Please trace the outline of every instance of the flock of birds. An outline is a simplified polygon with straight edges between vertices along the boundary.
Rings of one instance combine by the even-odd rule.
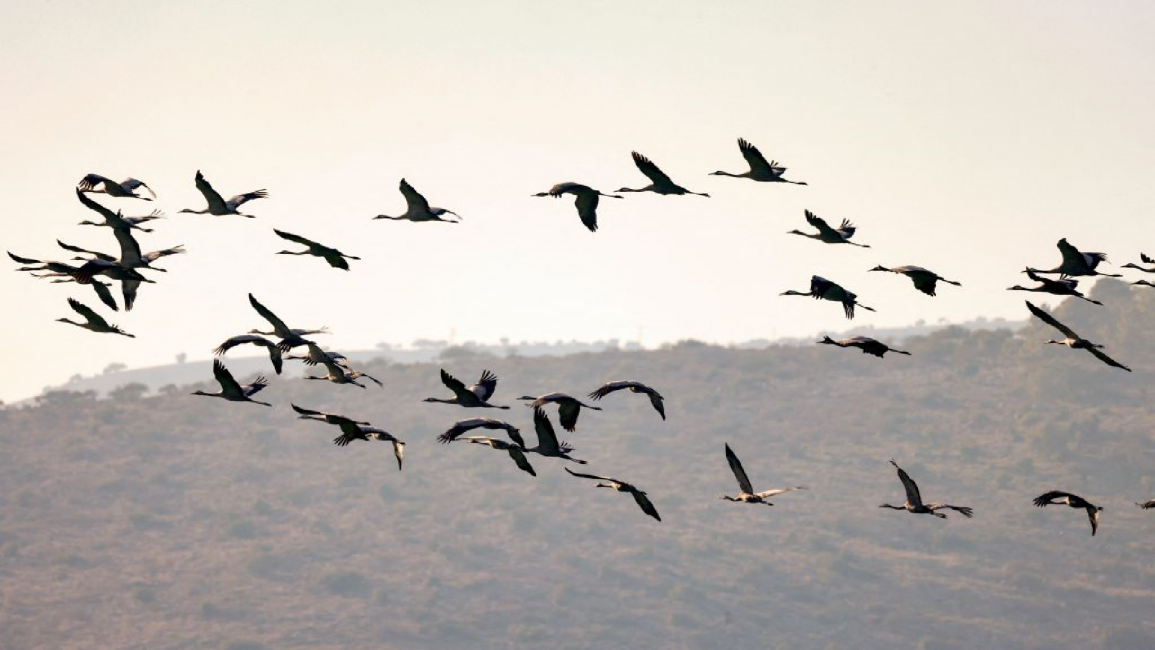
[[[166,271],[153,263],[186,250],[179,245],[144,253],[133,232],[152,233],[151,222],[165,218],[159,210],[140,216],[126,216],[95,201],[90,194],[150,201],[157,197],[150,186],[132,177],[119,182],[89,173],[76,186],[78,200],[102,219],[79,224],[110,228],[119,246],[119,255],[89,250],[56,240],[60,248],[78,255],[66,261],[44,260],[8,253],[22,271],[56,282],[91,286],[102,304],[114,311],[120,310],[109,286],[119,281],[124,309],[132,310],[141,283],[156,283],[141,271]],[[213,373],[220,390],[214,392],[196,391],[194,395],[273,406],[252,398],[269,385],[263,375],[242,386],[219,358],[239,345],[264,347],[275,372],[280,375],[286,358],[324,369],[324,375],[305,378],[366,388],[362,378],[383,387],[380,380],[353,368],[345,355],[324,349],[308,337],[328,332],[326,328],[294,329],[249,293],[249,304],[271,327],[229,337],[214,350]],[[440,443],[467,442],[506,452],[519,469],[536,477],[529,453],[583,465],[587,462],[573,457],[574,447],[559,439],[545,408],[556,407],[559,422],[566,431],[574,432],[582,409],[602,410],[562,392],[518,398],[532,408],[537,445],[529,447],[519,429],[509,422],[485,416],[459,420],[437,438]],[[1118,276],[1097,270],[1108,259],[1104,253],[1080,251],[1063,238],[1058,243],[1062,263],[1048,271],[1027,267],[1024,272],[1037,286],[1011,286],[1011,290],[1070,296],[1102,306],[1079,291],[1077,277]],[[332,441],[342,448],[354,440],[390,442],[400,471],[406,443],[387,431],[344,415],[290,405],[300,418],[336,426],[341,434]],[[430,397],[424,401],[468,408],[510,409],[490,402],[499,379],[487,369],[471,387],[441,369],[440,378],[453,397]],[[204,210],[183,209],[181,213],[256,218],[239,210],[250,202],[269,196],[264,188],[224,199],[198,170],[194,185],[207,201]],[[581,223],[593,233],[598,229],[597,209],[600,197],[623,198],[620,194],[606,194],[581,183],[565,182],[531,196],[560,198],[572,194]],[[463,217],[450,210],[433,206],[403,178],[398,187],[407,204],[404,215],[379,215],[374,219],[459,223]],[[766,159],[754,145],[741,138],[737,142],[749,169],[740,173],[717,171],[711,175],[744,178],[759,182],[807,185],[784,178],[786,168]],[[916,482],[891,459],[906,496],[905,504],[879,507],[947,518],[943,510],[953,510],[970,519],[972,508],[923,500]],[[876,310],[858,302],[858,295],[834,282],[814,274],[806,291],[783,291],[782,296],[801,296],[840,303],[847,319],[854,319],[855,309]],[[755,492],[740,460],[727,443],[724,454],[740,489],[737,496],[721,495],[727,501],[772,506],[770,498],[806,487],[796,486]],[[1030,313],[1066,336],[1046,343],[1086,350],[1108,366],[1132,371],[1102,352],[1103,345],[1087,340],[1029,301],[1025,302]],[[871,248],[852,240],[858,229],[845,218],[836,229],[808,209],[803,215],[814,232],[793,230],[788,233],[826,243]],[[646,156],[633,151],[633,162],[652,183],[642,188],[619,188],[618,193],[644,192],[710,197],[678,185]],[[361,259],[299,235],[273,229],[278,237],[305,248],[277,254],[319,256],[332,267],[349,271],[349,261]],[[632,496],[645,515],[662,520],[645,491],[624,480],[573,471],[566,467],[568,474]],[[646,396],[663,421],[666,417],[664,399],[657,390],[639,381],[609,381],[587,395],[594,402],[621,390]],[[908,265],[889,267],[879,265],[868,270],[906,275],[918,291],[934,297],[939,283],[962,285],[920,266]],[[1070,492],[1050,491],[1034,499],[1035,506],[1062,505],[1086,510],[1095,536],[1103,509]],[[73,297],[67,303],[84,321],[57,320],[95,332],[134,337]],[[826,337],[817,343],[852,348],[882,358],[888,352],[911,355],[867,336],[836,340]],[[1141,253],[1142,265],[1123,266],[1155,274],[1155,260]],[[486,435],[465,435],[480,429],[505,432],[505,439]],[[1155,510],[1155,499],[1136,505]],[[1138,280],[1135,285],[1155,287],[1150,281]],[[302,347],[305,354],[285,354]]]

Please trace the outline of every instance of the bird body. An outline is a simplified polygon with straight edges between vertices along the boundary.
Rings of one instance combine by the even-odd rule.
[[[431,207],[425,197],[419,193],[403,178],[400,182],[399,188],[407,202],[407,209],[405,214],[398,216],[378,215],[373,219],[403,220],[417,222],[426,222],[430,221],[452,223],[458,223],[461,219],[460,215],[447,209],[436,207]],[[457,217],[456,221],[443,218],[446,213]]]
[[[887,352],[891,352],[910,356],[910,352],[895,349],[870,337],[858,336],[840,340],[833,340],[828,336],[824,336],[823,340],[817,342],[820,344],[825,344],[834,345],[843,348],[854,347],[858,348],[865,354],[869,354],[882,358]]]
[[[856,294],[847,290],[836,283],[816,275],[811,278],[810,290],[805,292],[790,290],[779,294],[785,296],[808,296],[818,300],[825,300],[842,303],[846,317],[853,320],[856,307],[875,312],[873,308],[858,303]]]
[[[754,145],[739,137],[738,144],[741,152],[749,167],[748,171],[737,174],[723,171],[715,171],[711,175],[745,178],[761,182],[778,182],[802,185],[807,185],[806,182],[791,181],[784,178],[783,175],[787,168],[778,165],[777,161],[768,161]]]
[[[879,265],[869,271],[884,271],[904,275],[911,279],[916,289],[932,297],[936,295],[936,286],[939,281],[961,287],[961,283],[944,278],[933,272],[921,267],[910,265],[889,268]]]
[[[1105,508],[1096,506],[1076,495],[1066,492],[1054,490],[1045,493],[1034,499],[1033,503],[1037,507],[1044,507],[1050,505],[1065,505],[1077,509],[1084,509],[1087,513],[1092,529],[1092,537],[1096,534],[1100,519],[1100,514]]]
[[[202,210],[182,209],[180,213],[208,214],[219,216],[236,215],[255,219],[253,215],[244,214],[239,212],[239,208],[244,204],[252,200],[265,198],[269,195],[265,189],[258,190],[233,196],[226,201],[220,194],[215,191],[198,169],[195,178],[196,189],[201,192],[207,203],[207,207]]]
[[[896,468],[898,476],[903,485],[906,495],[906,501],[902,507],[889,504],[883,504],[879,507],[906,511],[915,514],[928,514],[945,519],[947,514],[938,511],[945,509],[955,510],[967,518],[973,517],[973,511],[970,507],[957,506],[941,503],[931,503],[927,504],[922,501],[918,486],[904,470],[892,459],[890,463]]]
[[[550,196],[558,199],[568,193],[576,196],[575,205],[582,223],[592,232],[597,232],[598,224],[596,210],[599,203],[599,197],[604,196],[621,200],[622,196],[611,194],[605,194],[588,186],[572,182],[563,182],[553,186],[550,190],[532,195],[536,197]]]
[[[725,447],[725,454],[729,465],[740,487],[740,493],[736,498],[728,495],[723,495],[718,498],[730,501],[774,506],[768,499],[777,495],[792,491],[808,489],[803,486],[799,486],[775,489],[754,493],[751,482],[738,458],[726,442]]]

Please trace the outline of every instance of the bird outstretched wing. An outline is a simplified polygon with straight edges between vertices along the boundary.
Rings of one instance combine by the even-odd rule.
[[[1045,323],[1055,328],[1065,335],[1072,338],[1080,338],[1077,333],[1061,323],[1048,313],[1034,305],[1029,301],[1025,301],[1030,312]]]
[[[752,494],[753,491],[751,483],[740,461],[736,455],[728,445],[728,442],[725,446],[725,455],[731,469],[739,485],[740,489],[743,493]]]

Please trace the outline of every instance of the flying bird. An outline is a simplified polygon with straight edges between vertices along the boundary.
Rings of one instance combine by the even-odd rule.
[[[576,197],[575,204],[582,223],[592,232],[596,232],[598,227],[596,210],[601,196],[620,199],[624,197],[618,195],[602,193],[585,185],[571,182],[565,182],[554,185],[550,190],[531,195],[535,197],[543,197],[547,196],[559,198],[566,194],[571,194]]]
[[[1155,268],[1144,268],[1133,263],[1123,264],[1122,268],[1131,268],[1148,273],[1155,273]],[[1155,260],[1148,256],[1144,253],[1140,253],[1141,262],[1145,264],[1155,264]]]
[[[325,380],[338,384],[350,384],[363,388],[367,387],[355,381],[363,377],[375,382],[379,387],[383,387],[383,383],[378,379],[360,371],[353,370],[346,364],[340,363],[323,351],[314,342],[305,342],[309,350],[309,359],[323,359],[318,363],[327,369],[327,376],[306,376],[305,379],[312,380]]]
[[[9,257],[18,263],[26,265],[16,270],[28,272],[34,277],[41,278],[56,277],[51,282],[58,283],[74,282],[78,284],[92,286],[100,300],[113,311],[119,311],[119,307],[111,293],[109,285],[94,279],[90,276],[81,276],[79,268],[66,263],[52,261],[44,262],[32,258],[22,257],[8,252]],[[35,271],[47,270],[51,272],[37,275]],[[33,267],[34,263],[42,266]]]
[[[639,170],[650,180],[651,184],[643,188],[635,189],[624,187],[616,191],[620,192],[651,192],[663,195],[682,195],[691,194],[709,198],[709,194],[692,192],[676,184],[649,159],[636,151],[631,153],[632,159]]]
[[[718,498],[734,502],[755,503],[774,506],[768,499],[777,495],[792,491],[808,489],[803,486],[799,486],[775,489],[754,493],[751,483],[739,459],[727,443],[725,447],[725,454],[729,465],[739,485],[740,493],[736,498],[728,495],[723,495]]]
[[[467,436],[463,438],[455,438],[452,440],[461,440],[476,444],[483,444],[488,446],[493,449],[502,450],[506,451],[510,457],[515,463],[519,469],[533,476],[537,476],[536,472],[525,455],[525,448],[516,442],[510,442],[485,436]]]
[[[639,382],[626,380],[608,382],[599,388],[589,393],[588,397],[595,401],[600,400],[611,393],[628,388],[631,393],[647,395],[654,409],[658,412],[662,419],[666,420],[663,397],[658,391]],[[576,410],[574,416],[575,426],[577,417]]]
[[[251,399],[251,396],[265,388],[269,384],[263,376],[259,376],[250,384],[242,386],[237,382],[229,371],[219,359],[215,359],[213,363],[213,370],[214,376],[221,388],[218,392],[209,393],[198,390],[191,395],[216,397],[235,402],[248,402],[271,407],[271,404]]]
[[[242,205],[252,200],[264,198],[268,196],[267,190],[263,189],[233,196],[226,201],[213,188],[205,178],[202,173],[198,170],[195,177],[196,188],[202,193],[208,205],[204,210],[182,209],[180,213],[208,214],[219,216],[236,215],[255,219],[253,215],[244,214],[238,211]]]
[[[1032,281],[1039,282],[1040,286],[1028,288],[1017,284],[1007,289],[1014,290],[1044,293],[1063,296],[1073,296],[1100,306],[1104,303],[1087,297],[1077,290],[1078,281],[1072,278],[1052,280],[1039,275],[1029,268],[1024,271]]]
[[[327,333],[327,328],[323,327],[319,329],[291,329],[277,316],[262,304],[250,293],[248,297],[251,305],[258,314],[272,325],[273,331],[261,331],[257,329],[251,330],[247,333],[268,336],[275,336],[281,339],[277,346],[283,351],[288,351],[295,347],[306,345],[310,342],[302,337],[307,335],[323,333]]]
[[[246,344],[250,344],[266,348],[269,354],[271,362],[275,370],[276,374],[280,375],[282,371],[283,361],[282,353],[277,344],[262,336],[250,334],[244,334],[231,337],[214,349],[213,353],[218,356],[224,355],[227,351],[239,345]]]
[[[375,219],[404,220],[418,222],[426,222],[430,221],[452,223],[458,223],[462,218],[456,213],[444,208],[431,207],[425,197],[416,191],[406,180],[402,178],[399,188],[406,200],[407,209],[405,214],[398,216],[379,215],[373,218]],[[454,215],[458,220],[450,220],[442,217],[446,214]]]
[[[1062,256],[1062,263],[1057,267],[1050,270],[1041,270],[1028,267],[1028,271],[1040,274],[1059,274],[1063,277],[1072,276],[1094,276],[1099,275],[1109,277],[1122,277],[1121,275],[1101,273],[1096,270],[1099,264],[1108,260],[1105,253],[1094,252],[1082,253],[1064,238],[1056,244]]]
[[[364,425],[369,425],[369,422],[361,421],[357,421],[342,415],[330,413],[308,409],[291,404],[292,409],[299,414],[298,419],[304,419],[320,421],[330,424],[339,426],[343,424]]]
[[[1145,510],[1147,510],[1155,508],[1155,500],[1149,500],[1144,502],[1137,502],[1136,505]]]
[[[573,458],[569,455],[575,449],[566,442],[558,440],[554,429],[545,411],[540,408],[534,408],[534,424],[538,442],[536,447],[524,449],[528,452],[536,453],[542,456],[561,458],[575,463],[585,465],[586,461]]]
[[[406,443],[398,439],[392,434],[382,429],[363,426],[352,423],[343,423],[339,426],[343,434],[333,439],[333,443],[341,447],[347,446],[353,440],[374,440],[392,443],[394,455],[397,461],[399,470],[401,472],[404,455],[404,447]]]
[[[1034,499],[1033,503],[1037,507],[1044,507],[1050,505],[1065,505],[1077,509],[1084,509],[1087,513],[1092,529],[1092,536],[1096,535],[1101,513],[1105,509],[1097,506],[1074,494],[1056,490],[1047,492]]]
[[[611,488],[617,491],[630,494],[644,513],[661,522],[661,517],[645,492],[626,482],[607,477],[573,472],[569,468],[565,468],[568,473],[575,477],[599,481],[595,487],[602,488]]]
[[[1049,340],[1045,343],[1064,345],[1072,349],[1085,349],[1105,364],[1131,372],[1131,369],[1117,362],[1101,351],[1104,346],[1084,339],[1068,327],[1062,324],[1049,314],[1026,300],[1029,311],[1039,319],[1058,330],[1067,337],[1063,340]]]
[[[130,177],[119,183],[98,174],[90,173],[83,177],[76,187],[80,192],[104,193],[114,197],[125,198],[136,198],[144,200],[151,200],[157,197],[151,188],[142,181]],[[134,191],[142,187],[149,192],[150,197],[141,196]]]
[[[477,417],[468,419],[459,420],[449,429],[437,437],[438,442],[445,444],[455,441],[463,434],[478,428],[504,430],[512,441],[522,448],[526,446],[519,429],[508,422],[486,417]]]
[[[67,318],[58,318],[57,321],[70,324],[99,333],[110,333],[122,335],[131,338],[135,338],[135,336],[124,331],[115,325],[111,325],[103,318],[90,308],[77,300],[69,298],[68,303],[73,310],[85,319],[86,322],[82,323],[73,321]]]
[[[140,224],[156,220],[165,218],[164,212],[158,209],[152,211],[149,215],[141,216],[118,216],[119,220],[128,228],[142,231],[148,233],[154,232],[151,228],[144,228]],[[84,225],[102,227],[115,227],[114,224],[107,221],[103,223],[87,220],[82,220],[78,225]]]
[[[946,514],[937,511],[944,509],[955,510],[967,518],[974,517],[972,508],[939,503],[923,504],[918,486],[902,468],[892,459],[890,463],[896,468],[898,476],[906,492],[906,502],[902,507],[889,504],[881,504],[879,508],[888,508],[898,510],[904,510],[916,514],[930,514],[940,518],[946,518]]]
[[[783,175],[787,168],[779,166],[776,161],[767,162],[766,158],[761,153],[754,145],[739,137],[738,144],[744,158],[749,166],[749,170],[745,172],[736,174],[723,171],[715,171],[710,175],[726,176],[740,178],[746,178],[761,182],[781,182],[802,185],[807,185],[806,182],[791,181],[784,178]]]
[[[558,413],[560,422],[565,430],[571,432],[575,431],[578,417],[582,408],[587,408],[601,411],[601,407],[586,404],[564,393],[556,392],[536,397],[524,396],[517,398],[522,401],[530,401],[529,406],[537,410],[548,404],[556,404],[559,409]]]
[[[933,272],[919,266],[908,265],[889,268],[879,265],[869,271],[884,271],[904,275],[911,279],[916,289],[929,296],[935,297],[937,282],[941,281],[959,287],[961,283],[944,278]]]
[[[857,229],[848,219],[843,219],[840,227],[836,229],[828,225],[826,221],[809,210],[805,210],[804,215],[809,224],[817,229],[817,233],[808,233],[795,229],[786,233],[806,237],[830,244],[848,244],[860,247],[869,248],[871,246],[850,241]]]
[[[510,407],[491,405],[488,401],[495,391],[497,383],[497,377],[488,370],[484,370],[479,381],[468,388],[460,381],[442,369],[440,375],[442,383],[454,393],[454,397],[449,399],[425,398],[425,402],[436,403],[453,404],[468,408],[488,408],[507,409]]]
[[[310,255],[323,258],[332,267],[348,271],[349,267],[347,260],[358,260],[362,258],[347,255],[336,249],[318,243],[300,236],[280,230],[274,229],[275,233],[282,238],[306,246],[307,250],[297,252],[287,251],[281,251],[277,254],[296,255]]]
[[[869,354],[882,358],[888,352],[906,355],[910,356],[910,352],[895,349],[870,337],[858,336],[840,340],[833,340],[828,336],[824,336],[823,340],[816,342],[820,344],[834,345],[843,348],[854,347],[858,348],[865,354]]]
[[[791,290],[779,294],[785,296],[808,296],[818,300],[825,300],[842,303],[846,318],[853,319],[856,307],[873,312],[877,310],[858,303],[856,294],[831,281],[816,275],[811,278],[810,291],[802,292]]]

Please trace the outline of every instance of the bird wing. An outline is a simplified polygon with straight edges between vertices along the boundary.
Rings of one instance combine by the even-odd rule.
[[[937,503],[928,506],[933,512],[942,509],[949,509],[958,512],[967,518],[973,518],[973,508],[962,506],[956,506],[948,504],[941,504]]]
[[[128,192],[131,193],[137,188],[142,187],[146,189],[152,198],[156,199],[156,194],[147,184],[137,178],[128,177],[119,185]]]
[[[572,399],[559,402],[559,409],[558,411],[559,421],[565,430],[571,432],[575,431],[577,422],[581,409],[581,404]]]
[[[226,203],[231,210],[235,210],[245,203],[249,201],[262,198],[266,198],[268,195],[267,190],[263,189],[232,196]]]
[[[86,249],[65,243],[58,239],[57,242],[58,246],[65,250],[72,252],[91,255],[95,258],[101,260],[108,262],[115,262],[116,258],[110,255]]]
[[[111,224],[120,219],[116,214],[89,197],[78,189],[76,192],[78,198],[82,204],[101,215],[105,219],[107,223]]]
[[[1099,524],[1101,511],[1097,508],[1087,506],[1087,511],[1092,530],[1092,536],[1095,536]]]
[[[1086,260],[1081,252],[1064,238],[1057,243],[1063,259],[1062,265],[1066,267],[1070,266],[1078,268],[1087,266]]]
[[[739,137],[738,144],[743,156],[749,165],[752,172],[770,175],[781,175],[786,169],[773,167],[753,144]]]
[[[37,264],[42,263],[41,260],[19,256],[12,253],[8,252],[8,256],[14,261],[20,264],[28,265],[33,264]]]
[[[114,311],[119,311],[117,304],[107,284],[95,280],[92,285],[99,298],[103,303]]]
[[[844,236],[831,227],[826,221],[809,210],[805,210],[804,213],[808,223],[819,230],[820,234],[827,237],[840,238]]]
[[[275,234],[284,239],[307,246],[311,248],[318,245],[316,242],[297,235],[276,229],[274,229]]]
[[[121,287],[122,297],[126,311],[131,311],[136,299],[138,290],[141,283],[139,280],[129,279],[121,280]]]
[[[857,229],[852,222],[847,219],[843,219],[840,226],[836,231],[845,239],[851,239],[855,234]]]
[[[223,393],[227,395],[232,394],[239,395],[243,395],[244,393],[240,385],[234,378],[230,372],[218,358],[213,364],[213,370],[214,376],[222,388]]]
[[[631,153],[632,158],[638,169],[656,185],[673,185],[672,180],[663,172],[649,159],[636,151]]]
[[[566,467],[565,470],[571,475],[576,477],[594,480],[607,481],[613,483],[622,483],[621,481],[608,477],[575,472]]]
[[[648,498],[645,492],[644,492],[635,488],[630,490],[629,489],[636,502],[643,512],[661,522],[661,518],[653,504]]]
[[[740,461],[736,455],[728,445],[728,442],[725,446],[725,452],[726,458],[735,477],[740,487],[741,492],[746,493],[753,493],[752,485]]]
[[[272,312],[264,306],[250,293],[249,300],[252,307],[267,321],[271,324],[278,337],[285,338],[292,336],[292,333],[285,323]]]
[[[641,387],[642,385],[637,382],[625,380],[627,381],[615,381],[607,382],[602,386],[588,394],[591,399],[596,401],[601,399],[613,392],[634,387]]]
[[[796,487],[791,487],[768,490],[763,492],[755,493],[755,496],[765,499],[787,492],[808,489],[803,486],[794,486]]]
[[[440,374],[442,383],[454,393],[459,399],[466,395],[475,396],[475,394],[465,388],[463,383],[448,373],[443,369],[441,369]]]
[[[507,448],[507,452],[517,465],[517,467],[533,476],[537,475],[534,469],[526,457],[521,447],[515,446],[511,446]]]
[[[550,454],[559,451],[559,446],[555,431],[552,424],[544,410],[539,407],[535,407],[534,412],[534,423],[535,429],[538,439],[538,447]]]
[[[1081,499],[1073,494],[1057,490],[1047,492],[1034,499],[1033,502],[1036,507],[1043,507],[1047,505],[1051,505],[1055,503],[1055,499],[1065,498],[1072,499]]]
[[[263,376],[258,376],[253,382],[245,386],[244,385],[243,393],[245,397],[249,397],[259,392],[268,386],[268,380]]]
[[[400,182],[399,188],[406,200],[408,214],[425,213],[430,212],[430,206],[427,200],[419,193],[403,178]]]
[[[195,177],[195,183],[196,187],[202,194],[208,203],[209,211],[214,213],[227,211],[227,207],[224,200],[219,193],[215,191],[211,185],[204,177],[202,173],[198,170]]]
[[[908,474],[891,459],[891,463],[896,468],[898,476],[904,487],[908,502],[915,507],[923,504],[918,486]]]
[[[1153,259],[1144,253],[1140,253],[1141,262],[1149,264],[1155,264],[1155,259]]]
[[[496,376],[488,370],[483,370],[480,380],[469,388],[470,391],[478,397],[481,401],[486,402],[494,394],[498,380]]]
[[[330,415],[326,413],[301,407],[291,403],[291,408],[296,412],[302,415],[311,416],[323,416]]]
[[[578,193],[575,201],[575,205],[582,223],[592,232],[596,232],[598,228],[596,211],[599,201],[599,196],[596,192],[590,191]]]
[[[1045,323],[1053,327],[1070,338],[1080,338],[1075,332],[1058,321],[1048,313],[1032,304],[1030,301],[1025,301],[1028,308],[1034,315]]]
[[[936,289],[938,278],[932,274],[917,273],[910,276],[915,288],[924,293],[933,297],[936,295]]]
[[[121,253],[120,262],[128,266],[136,266],[140,264],[142,256],[140,246],[131,233],[131,224],[124,222],[124,227],[117,226],[113,226],[113,232],[120,246]]]
[[[86,305],[74,299],[69,298],[68,303],[73,310],[84,318],[91,324],[106,327],[108,327],[108,323],[98,314]]]
[[[1133,371],[1130,368],[1114,360],[1103,352],[1098,348],[1091,347],[1087,349],[1090,353],[1107,365],[1123,369],[1129,372]]]
[[[82,191],[91,191],[98,185],[103,183],[108,184],[114,183],[111,179],[94,173],[89,173],[82,178],[78,183],[77,188]]]
[[[648,394],[650,401],[653,407],[659,414],[664,421],[666,420],[666,416],[664,408],[664,398],[656,391],[650,390]]]

